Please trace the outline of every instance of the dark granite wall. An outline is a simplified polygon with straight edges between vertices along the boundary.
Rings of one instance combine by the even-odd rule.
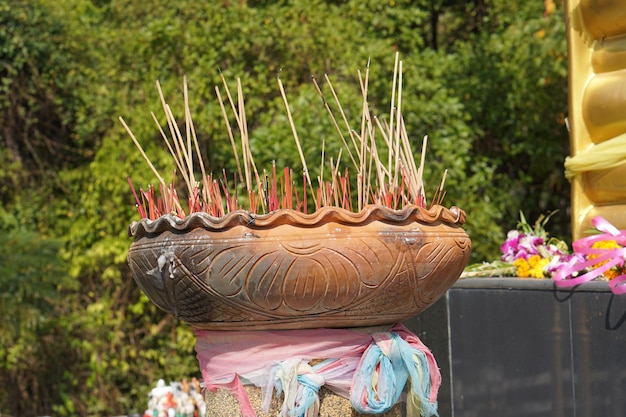
[[[572,290],[556,290],[550,280],[536,280],[479,278],[459,281],[442,299],[421,315],[404,323],[431,349],[441,369],[443,381],[439,396],[440,417],[501,417],[505,416],[544,417],[574,416],[579,417],[622,417],[626,415],[626,395],[622,393],[626,379],[626,295],[616,296],[609,291],[607,283],[589,283]]]

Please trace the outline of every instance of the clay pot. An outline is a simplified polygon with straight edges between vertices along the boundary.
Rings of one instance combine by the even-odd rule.
[[[256,215],[241,211],[217,218],[199,212],[182,219],[166,215],[154,221],[145,219],[130,226],[129,233],[135,239],[129,251],[129,265],[137,284],[158,307],[197,328],[217,330],[254,330],[335,327],[360,327],[395,323],[419,314],[435,302],[458,278],[468,262],[471,244],[468,236],[460,227],[465,221],[465,214],[461,209],[436,206],[428,210],[413,205],[397,211],[372,204],[358,213],[332,207],[323,208],[309,215],[290,210],[281,210],[265,215]]]

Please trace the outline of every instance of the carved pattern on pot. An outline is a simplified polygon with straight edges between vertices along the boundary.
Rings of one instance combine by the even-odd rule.
[[[369,205],[360,214],[332,207],[324,208],[311,215],[287,210],[256,216],[246,212],[235,212],[221,218],[214,218],[203,213],[196,213],[184,219],[166,216],[155,221],[143,220],[130,226],[130,233],[135,239],[129,252],[129,265],[139,286],[157,306],[197,328],[230,330],[259,329],[281,329],[366,326],[395,323],[418,314],[436,301],[458,278],[469,259],[470,239],[460,226],[465,220],[465,213],[458,208],[446,209],[438,205],[429,211],[412,205],[398,211]]]

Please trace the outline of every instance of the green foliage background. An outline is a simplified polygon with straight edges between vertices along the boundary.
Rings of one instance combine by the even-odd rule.
[[[0,291],[0,413],[15,415],[112,415],[143,410],[150,387],[158,378],[175,379],[198,374],[192,329],[156,309],[136,287],[126,265],[127,227],[137,216],[125,177],[144,187],[155,180],[116,118],[122,114],[162,172],[173,172],[149,112],[162,113],[154,81],[158,79],[178,115],[182,113],[182,76],[188,76],[192,111],[205,157],[215,172],[234,169],[229,142],[214,92],[221,71],[232,84],[241,76],[253,150],[258,166],[301,166],[275,81],[280,71],[306,154],[319,155],[322,139],[326,140],[329,154],[340,144],[309,78],[329,74],[356,126],[360,110],[357,72],[371,59],[370,100],[381,116],[388,113],[394,55],[398,50],[404,63],[403,108],[409,134],[418,150],[424,134],[429,135],[426,181],[432,193],[444,169],[448,169],[446,205],[458,205],[468,213],[467,229],[473,241],[473,261],[494,259],[507,230],[514,227],[521,209],[530,220],[547,211],[561,210],[551,224],[551,234],[569,240],[569,186],[563,175],[563,161],[568,152],[568,136],[564,123],[567,99],[566,37],[562,4],[546,14],[544,1],[368,0],[219,1],[43,0],[6,0],[0,4]]]

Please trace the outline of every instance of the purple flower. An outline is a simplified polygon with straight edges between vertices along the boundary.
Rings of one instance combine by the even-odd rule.
[[[502,260],[506,262],[510,262],[514,261],[519,250],[519,243],[520,235],[523,236],[523,234],[521,234],[516,230],[512,230],[507,233],[507,238],[501,246],[501,250],[503,254]]]
[[[544,244],[544,239],[529,233],[521,233],[515,229],[508,232],[506,241],[501,246],[501,250],[503,254],[501,259],[506,262],[513,262],[517,259],[522,258],[526,259],[530,256],[539,254]]]

